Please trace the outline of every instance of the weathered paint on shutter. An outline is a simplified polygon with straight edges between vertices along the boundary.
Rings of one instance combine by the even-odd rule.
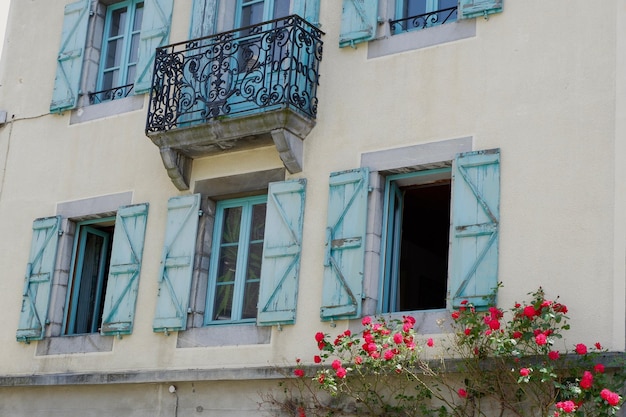
[[[293,13],[298,15],[303,18],[312,25],[319,26],[319,12],[320,0],[295,0],[294,2]]]
[[[141,265],[148,211],[148,204],[119,207],[116,217],[109,271],[102,318],[101,335],[119,335],[132,333],[135,309]]]
[[[215,34],[215,29],[218,6],[218,0],[193,0],[191,21],[190,28],[190,39],[195,39]]]
[[[489,296],[497,286],[498,270],[499,208],[500,184],[500,166],[499,149],[458,154],[453,165],[452,217],[449,290],[453,307],[458,307],[461,301],[466,299],[478,307],[486,305],[489,301],[483,298]]]
[[[25,342],[43,339],[44,335],[50,298],[52,280],[55,266],[61,216],[42,218],[34,220],[30,253],[26,271],[21,310],[16,337],[18,341]]]
[[[503,0],[459,0],[458,5],[458,19],[466,19],[481,16],[486,16],[497,13],[502,12],[502,4]]]
[[[89,0],[80,0],[66,5],[61,40],[61,44],[57,59],[57,66],[53,92],[50,107],[50,112],[57,113],[76,107],[79,95],[81,77],[83,65],[83,60],[89,17]]]
[[[296,180],[273,183],[269,185],[266,215],[264,244],[258,307],[257,324],[261,325],[284,324],[290,324],[295,322],[297,300],[298,282],[301,252],[306,180],[301,178]]]
[[[328,215],[326,234],[324,268],[324,276],[321,315],[322,319],[358,317],[361,311],[361,302],[363,287],[365,241],[367,214],[368,180],[369,171],[366,167],[354,170],[332,173],[330,179]]]
[[[169,38],[173,7],[173,0],[146,0],[144,4],[144,13],[140,35],[139,54],[137,68],[137,74],[134,85],[134,93],[137,94],[145,93],[151,89],[151,82],[156,52],[156,48],[167,44]]]
[[[343,7],[339,40],[339,47],[352,46],[358,43],[369,41],[375,37],[378,18],[378,0],[343,0]]]
[[[189,302],[198,224],[199,218],[200,194],[186,196],[174,197],[169,200],[168,207],[167,223],[165,233],[165,241],[161,264],[161,271],[159,277],[159,289],[155,317],[152,328],[156,332],[167,332],[173,330],[182,330],[186,329],[187,311]]]

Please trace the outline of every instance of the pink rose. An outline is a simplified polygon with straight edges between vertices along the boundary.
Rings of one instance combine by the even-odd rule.
[[[395,355],[393,351],[391,350],[386,350],[384,353],[384,359],[387,360],[391,360]]]
[[[404,339],[402,334],[400,333],[395,333],[393,337],[393,339],[396,344],[402,344]]]
[[[342,367],[338,367],[340,368],[336,369],[336,376],[339,378],[345,378],[345,377],[347,373],[346,369]]]
[[[620,398],[619,394],[613,392],[605,388],[605,389],[601,390],[600,394],[601,398],[605,400],[609,405],[613,406],[617,406],[619,403],[621,398]]]
[[[530,370],[527,368],[521,368],[520,371],[519,370],[521,376],[525,377],[529,375],[530,374]]]
[[[556,403],[556,408],[561,410],[565,412],[566,413],[571,413],[575,411],[576,410],[576,406],[573,401],[569,400],[565,401],[559,402]]]
[[[363,360],[361,356],[356,356],[354,359],[355,364],[359,365],[362,364]]]
[[[331,365],[334,370],[338,370],[342,365],[341,361],[337,359],[335,359],[332,363]]]
[[[542,346],[540,345],[545,345],[547,342],[547,338],[545,334],[541,333],[537,335],[536,334],[535,340],[537,345]]]
[[[593,383],[593,375],[588,371],[584,371],[583,376],[581,379],[579,384],[582,389],[590,389]]]
[[[364,316],[362,320],[362,324],[363,326],[367,326],[367,325],[371,324],[371,317],[367,316]]]

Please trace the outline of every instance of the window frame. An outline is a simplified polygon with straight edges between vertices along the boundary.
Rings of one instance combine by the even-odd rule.
[[[92,98],[93,94],[109,92],[109,95],[104,95],[109,98],[100,102],[110,101],[117,98],[117,94],[111,92],[121,91],[121,96],[126,97],[134,86],[134,79],[128,83],[128,73],[131,66],[137,67],[139,54],[139,42],[137,42],[134,62],[129,62],[133,53],[133,48],[132,40],[134,36],[140,37],[141,31],[141,21],[139,24],[139,30],[134,28],[138,8],[144,9],[145,4],[144,0],[124,0],[107,6],[104,19],[104,27],[102,33],[102,43],[96,85],[96,91],[89,94]],[[115,36],[110,36],[112,21],[112,16],[115,11],[123,8],[127,8],[126,26],[123,31],[123,34]],[[108,68],[106,66],[109,44],[112,39],[122,39],[123,47],[120,62]],[[105,77],[104,73],[119,70],[117,82],[106,88],[103,85]]]
[[[440,7],[440,3],[446,0],[420,0],[425,2],[424,12],[416,15],[409,15],[407,11],[404,10],[408,0],[395,0],[395,21],[407,19],[415,18],[419,16],[425,16],[424,26],[420,26],[403,29],[399,31],[393,30],[393,26],[389,29],[392,36],[403,33],[430,28],[444,24],[456,22],[458,19],[457,15],[459,6],[456,2],[456,9],[446,18],[445,22],[438,22],[440,10],[449,9]],[[454,15],[453,19],[449,18]],[[434,20],[432,16],[436,16]],[[389,25],[392,25],[391,20]]]
[[[247,269],[249,258],[249,248],[252,243],[250,236],[254,207],[260,205],[267,205],[267,194],[217,201],[216,212],[212,235],[212,248],[214,248],[215,255],[211,257],[208,275],[208,288],[205,321],[206,326],[212,325],[242,323],[255,323],[257,318],[242,318],[243,302],[247,294],[245,286],[248,282]],[[219,266],[224,223],[224,210],[238,207],[242,207],[241,219],[238,242],[237,263],[233,286],[231,318],[224,320],[213,319],[215,312],[216,293],[218,284],[217,279],[217,273]],[[255,281],[260,282],[260,267],[259,270],[259,278]],[[264,227],[267,219],[263,218]]]
[[[114,231],[110,233],[101,231],[95,225],[115,227],[115,216],[110,216],[97,219],[81,221],[75,224],[75,232],[70,265],[70,273],[66,298],[62,336],[71,336],[98,333],[102,320],[101,310],[103,306],[109,267]],[[95,302],[91,307],[90,312],[93,317],[89,326],[92,330],[85,332],[71,330],[76,326],[78,307],[80,300],[80,288],[83,283],[82,269],[84,260],[86,233],[93,233],[103,237],[105,244],[102,249],[104,257],[100,259]]]
[[[401,249],[400,239],[398,235],[403,224],[389,221],[396,213],[392,214],[391,210],[397,209],[392,202],[393,195],[402,187],[412,185],[424,185],[446,179],[451,181],[452,167],[447,167],[427,169],[397,174],[390,174],[385,177],[382,225],[380,286],[378,292],[380,296],[378,302],[377,311],[384,313],[398,313],[404,311],[399,309],[397,305],[397,297],[400,290],[400,279],[398,270],[400,262],[399,253]],[[449,265],[446,265],[446,294],[449,280]],[[450,223],[452,218],[452,204],[450,204],[450,213],[448,217]],[[438,308],[422,309],[416,311],[432,311]],[[450,233],[448,229],[447,237],[449,242]],[[442,301],[447,302],[445,293]],[[397,185],[401,182],[405,183],[401,185]],[[404,222],[404,214],[401,218]]]

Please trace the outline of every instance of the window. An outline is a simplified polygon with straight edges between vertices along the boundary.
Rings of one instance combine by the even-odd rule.
[[[429,27],[452,22],[457,20],[457,0],[397,0],[396,11],[396,20],[390,21],[391,33],[394,34],[407,31],[427,28]]]
[[[138,56],[140,31],[143,15],[144,2],[137,0],[128,0],[107,7],[106,14],[100,67],[99,72],[97,92],[90,94],[90,103],[101,102],[127,96],[132,90],[136,75]]]
[[[150,90],[152,73],[156,47],[165,45],[168,41],[174,0],[126,0],[122,1],[104,0],[80,0],[66,5],[55,79],[50,109],[51,113],[58,113],[89,104],[88,93],[120,87],[126,87],[93,96],[94,103],[122,97],[128,95],[130,90],[129,84],[133,84],[132,94],[142,94]]]
[[[214,324],[247,323],[265,326],[276,324],[293,324],[295,320],[304,210],[306,179],[300,179],[267,183],[266,178],[273,175],[271,171],[261,171],[255,173],[208,180],[206,189],[220,193],[216,197],[232,194],[232,183],[242,184],[242,192],[256,195],[214,201],[211,197],[198,194],[174,197],[169,200],[162,266],[153,331],[166,333]]]
[[[448,257],[450,222],[450,207],[451,185],[449,167],[413,173],[392,175],[386,178],[385,212],[384,227],[386,235],[384,239],[385,245],[384,285],[382,295],[382,312],[408,311],[446,308]]]
[[[321,318],[327,320],[359,318],[363,308],[367,314],[415,310],[425,311],[459,306],[465,298],[478,307],[486,305],[486,298],[497,285],[499,220],[500,170],[499,150],[472,151],[458,154],[454,152],[472,145],[465,138],[377,152],[363,156],[366,167],[330,174]]]
[[[217,208],[213,240],[214,255],[209,270],[209,289],[207,309],[210,313],[208,317],[208,323],[243,321],[252,321],[256,319],[265,227],[266,195],[247,198],[222,201],[217,203]]]
[[[148,209],[148,204],[139,204],[118,207],[117,213],[88,214],[79,219],[64,219],[65,233],[61,233],[62,216],[36,219],[33,224],[33,232],[17,335],[17,341],[42,340],[46,334],[46,325],[50,326],[49,336],[90,334],[98,332],[103,335],[120,335],[132,333],[136,298],[141,264]],[[119,195],[92,199],[87,199],[82,207],[93,207],[90,203],[101,201],[107,202],[118,201]],[[56,263],[58,246],[72,248],[71,252],[59,254],[60,264]],[[76,208],[81,209],[81,204],[76,204]],[[65,244],[58,245],[62,238]],[[62,204],[71,208],[71,204]]]
[[[236,19],[237,27],[242,27],[254,25],[267,21],[287,16],[290,12],[290,0],[238,0],[237,15]]]
[[[96,220],[79,222],[76,227],[76,234],[70,271],[71,271],[70,283],[68,293],[68,307],[65,322],[64,334],[70,335],[77,334],[94,333],[98,331],[101,324],[105,290],[108,277],[108,270],[111,252],[114,228],[114,217]]]

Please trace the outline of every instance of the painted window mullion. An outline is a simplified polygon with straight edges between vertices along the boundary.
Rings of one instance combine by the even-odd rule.
[[[248,202],[242,206],[240,231],[238,243],[238,252],[235,279],[233,297],[232,320],[242,320],[242,315],[243,302],[247,273],[247,264],[249,249],[250,238],[251,208],[251,204]]]

